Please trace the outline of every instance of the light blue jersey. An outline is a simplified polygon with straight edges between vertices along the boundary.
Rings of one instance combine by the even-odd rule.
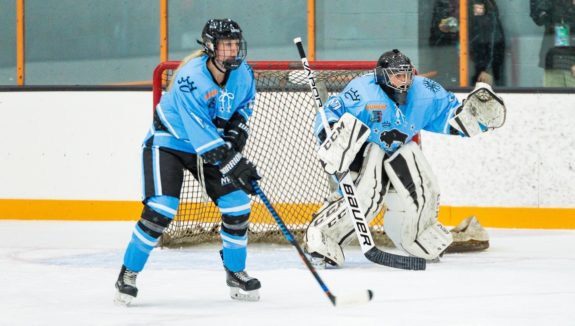
[[[149,141],[153,136],[153,145],[166,147],[190,153],[202,154],[225,144],[221,137],[225,123],[236,113],[240,114],[247,120],[251,116],[256,92],[253,72],[247,63],[243,62],[237,69],[230,71],[229,76],[223,88],[216,84],[206,65],[208,57],[204,55],[193,59],[181,67],[174,78],[172,87],[162,96],[159,104],[156,108],[156,112],[167,132],[155,128],[151,129],[145,141]]]
[[[329,123],[335,122],[346,112],[351,114],[370,127],[371,131],[368,141],[378,144],[386,153],[391,154],[397,150],[401,145],[407,143],[418,133],[422,130],[446,134],[450,134],[450,127],[447,121],[454,115],[455,111],[461,104],[454,94],[447,91],[435,81],[414,75],[413,83],[408,91],[406,103],[398,107],[395,103],[382,89],[376,82],[373,74],[366,74],[352,80],[341,93],[328,99],[324,109]],[[314,126],[314,132],[316,136],[324,129],[318,113]]]

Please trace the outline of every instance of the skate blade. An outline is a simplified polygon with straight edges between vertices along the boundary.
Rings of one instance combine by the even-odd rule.
[[[252,301],[252,302],[261,300],[260,299],[260,297],[259,290],[248,291],[244,291],[238,288],[234,287],[230,287],[230,297],[235,300],[244,301]]]
[[[326,269],[326,261],[322,258],[310,256],[308,256],[310,262],[315,269],[321,270]]]
[[[117,292],[115,297],[114,299],[114,303],[119,306],[123,306],[128,307],[131,303],[134,298],[133,296]]]

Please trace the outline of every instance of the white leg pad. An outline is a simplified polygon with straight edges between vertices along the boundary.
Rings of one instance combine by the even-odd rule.
[[[306,249],[308,253],[325,256],[330,264],[340,266],[344,263],[343,252],[341,248],[355,238],[352,218],[347,215],[347,208],[343,198],[340,195],[337,199],[325,205],[316,213],[306,232]],[[360,172],[355,181],[358,194],[359,204],[366,216],[368,222],[374,218],[383,206],[383,197],[390,183],[383,173],[383,160],[386,154],[376,144],[369,144],[366,148],[364,154],[365,158]]]
[[[421,257],[430,260],[437,258],[453,241],[451,234],[441,223],[437,222],[429,226],[424,230],[418,234],[417,239],[409,244],[403,244],[402,248],[407,252],[414,256]]]
[[[385,199],[387,208],[384,218],[384,230],[397,247],[401,248],[411,255],[427,259],[435,259],[452,241],[451,235],[437,220],[439,200],[439,190],[435,176],[417,144],[412,142],[403,146],[383,164],[393,187],[389,189]]]
[[[335,241],[323,233],[319,228],[313,227],[309,227],[306,232],[306,250],[313,257],[323,257],[326,262],[334,266],[342,266],[346,260],[341,246]]]

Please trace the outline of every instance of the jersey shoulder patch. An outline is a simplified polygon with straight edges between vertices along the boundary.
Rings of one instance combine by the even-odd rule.
[[[356,78],[351,81],[340,94],[340,97],[344,105],[349,108],[354,107],[362,107],[368,99],[372,98],[374,94],[371,94],[374,90],[371,89],[375,86],[379,87],[370,81],[373,79],[365,75]]]
[[[425,95],[436,97],[442,97],[446,95],[446,90],[437,82],[433,80],[428,78],[415,76],[412,87],[413,87],[419,91],[420,95],[427,94]]]

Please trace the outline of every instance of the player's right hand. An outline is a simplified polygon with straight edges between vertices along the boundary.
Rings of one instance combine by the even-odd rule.
[[[223,175],[229,177],[234,185],[243,190],[249,194],[255,195],[256,193],[251,184],[252,181],[262,179],[258,172],[255,165],[246,158],[244,157],[239,152],[234,154],[231,159],[220,167],[220,171],[221,171]]]

